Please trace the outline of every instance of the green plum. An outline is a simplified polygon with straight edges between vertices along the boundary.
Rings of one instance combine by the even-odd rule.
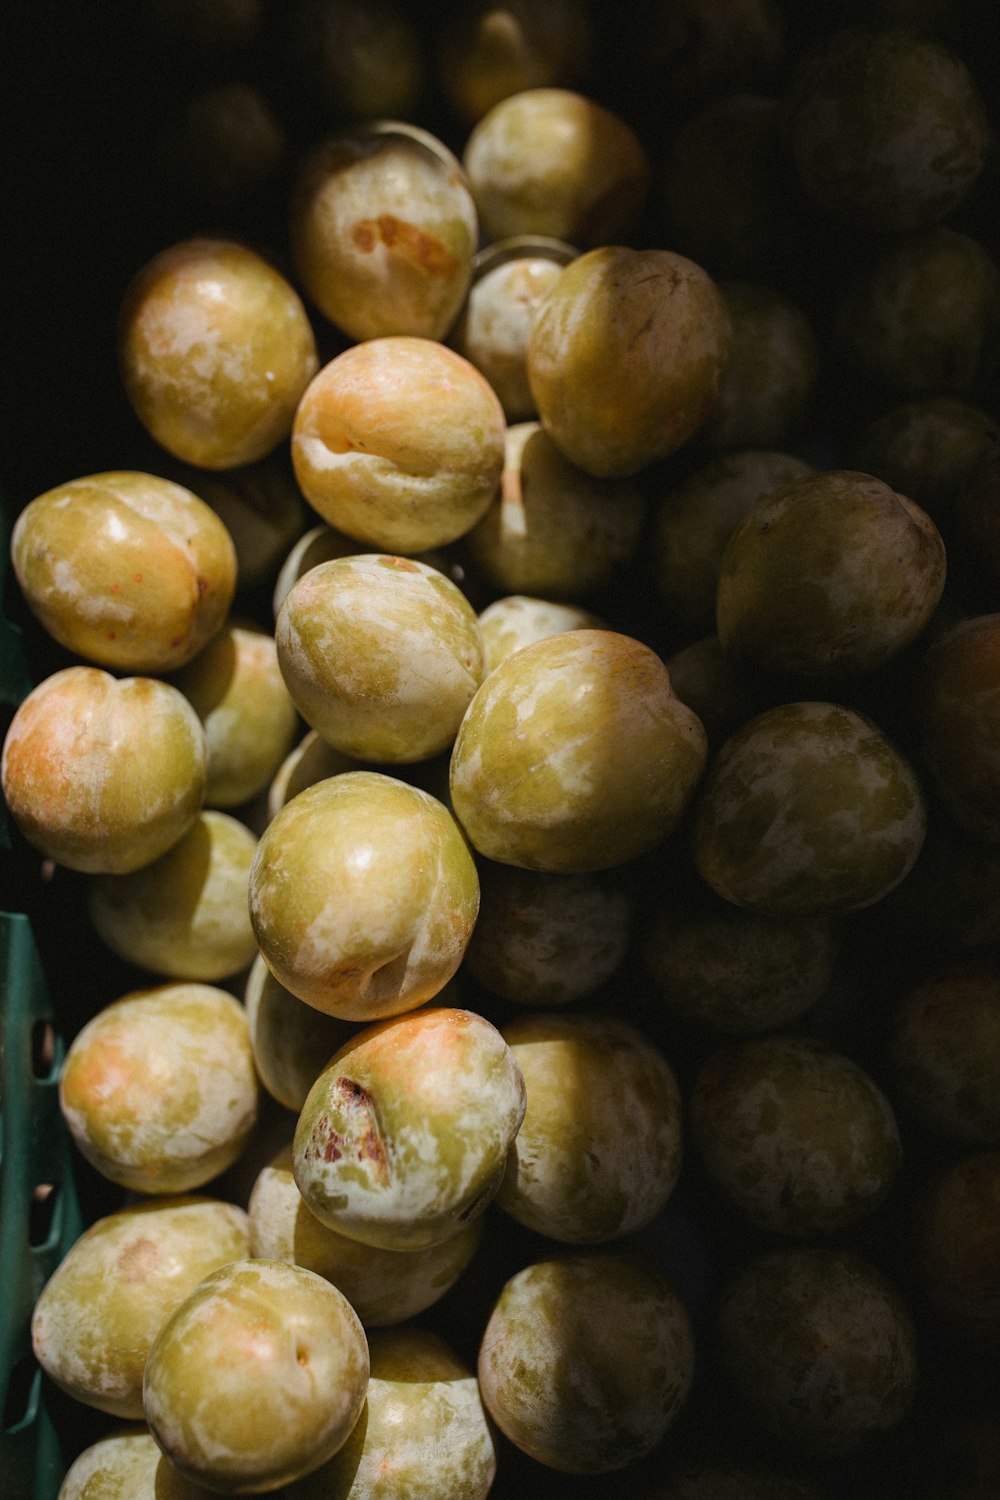
[[[686,1401],[692,1378],[694,1351],[690,1322],[686,1310],[668,1281],[632,1254],[600,1253],[563,1255],[530,1263],[506,1282],[494,1306],[482,1335],[478,1364],[480,1389],[489,1414],[514,1445],[543,1465],[572,1475],[613,1473],[650,1451],[663,1439]]]
[[[901,1163],[901,1145],[894,1112],[887,1098],[868,1075],[848,1057],[794,1036],[749,1041],[710,1056],[697,1073],[690,1097],[692,1133],[706,1171],[725,1196],[758,1227],[774,1233],[807,1236],[838,1231],[873,1211],[887,1194]]]
[[[632,1234],[647,1225],[665,1205],[675,1185],[681,1164],[681,1100],[677,1082],[666,1058],[645,1035],[629,1023],[605,1014],[545,1014],[515,1018],[501,1029],[524,1078],[527,1100],[525,1117],[513,1145],[496,1202],[518,1222],[549,1238],[575,1245],[602,1243]]]
[[[348,756],[383,763],[401,764],[426,759],[450,748],[463,715],[484,674],[483,645],[477,617],[466,597],[442,572],[415,559],[376,553],[330,560],[313,568],[294,585],[281,607],[276,628],[277,661],[291,697],[303,717],[333,748]]]
[[[454,812],[476,850],[494,861],[560,873],[587,873],[621,864],[652,847],[673,829],[688,805],[704,769],[707,752],[705,732],[698,717],[675,697],[661,659],[639,640],[614,631],[576,630],[539,641],[511,655],[488,676],[467,709],[451,754],[450,783]]]
[[[230,993],[202,983],[177,983],[135,991],[104,1007],[81,1028],[68,1048],[59,1077],[59,1100],[64,1120],[80,1153],[105,1177],[134,1191],[150,1193],[188,1192],[210,1181],[238,1158],[258,1117],[258,1083],[244,1008]]]
[[[41,1291],[32,1314],[31,1332],[34,1355],[49,1378],[80,1402],[117,1417],[139,1420],[143,1417],[142,1382],[146,1356],[161,1326],[206,1274],[249,1253],[248,1214],[231,1203],[191,1196],[170,1196],[151,1202],[140,1202],[94,1221],[69,1249]]]
[[[484,1211],[500,1187],[508,1151],[525,1115],[524,1081],[510,1049],[497,1029],[474,1012],[433,1006],[368,1027],[340,1049],[317,1079],[300,1113],[294,1140],[294,1178],[315,1217],[345,1235],[386,1250],[423,1250],[447,1239]]]
[[[368,1344],[362,1325],[344,1295],[320,1276],[287,1262],[236,1259],[205,1277],[162,1326],[150,1350],[143,1381],[144,1412],[151,1432],[168,1458],[186,1477],[222,1493],[241,1494],[273,1490],[316,1469],[345,1444],[364,1406],[369,1374]]]
[[[823,1458],[850,1454],[871,1437],[899,1424],[913,1400],[918,1371],[915,1335],[909,1312],[882,1275],[867,1260],[845,1251],[803,1248],[756,1256],[724,1286],[716,1304],[716,1318],[720,1365],[738,1396],[765,1434]]]
[[[379,772],[351,771],[316,782],[288,802],[266,828],[256,848],[249,880],[249,913],[259,949],[278,982],[307,1004],[345,1020],[366,1021],[411,1010],[437,995],[459,968],[480,906],[476,866],[453,816],[433,795]]]
[[[920,853],[926,831],[926,809],[921,787],[909,763],[873,721],[841,705],[823,702],[784,703],[755,716],[725,742],[708,770],[694,816],[693,847],[698,872],[719,895],[739,906],[777,915],[820,915],[859,909],[882,898],[906,877]]]
[[[445,1240],[419,1250],[381,1248],[349,1237],[317,1219],[300,1193],[293,1174],[293,1153],[291,1145],[282,1148],[261,1170],[254,1183],[248,1203],[250,1254],[258,1258],[291,1261],[325,1277],[342,1291],[367,1329],[398,1324],[420,1315],[444,1296],[465,1272],[483,1239],[484,1217],[472,1217]]]

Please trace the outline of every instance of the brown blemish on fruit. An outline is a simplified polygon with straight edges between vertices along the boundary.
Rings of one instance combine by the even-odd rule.
[[[394,250],[432,275],[451,275],[458,268],[457,257],[439,241],[417,226],[388,213],[382,213],[375,219],[360,220],[354,225],[351,232],[354,242],[363,253],[371,253],[380,239],[389,251]]]
[[[373,1173],[379,1183],[384,1184],[389,1181],[389,1164],[379,1130],[372,1099],[365,1088],[354,1080],[341,1076],[335,1083],[333,1093],[343,1113],[343,1128],[337,1129],[326,1110],[317,1119],[304,1152],[305,1159],[321,1159],[331,1164],[344,1159],[360,1163],[369,1162],[373,1164]]]

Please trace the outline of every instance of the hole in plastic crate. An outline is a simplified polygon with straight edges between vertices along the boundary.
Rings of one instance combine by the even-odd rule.
[[[11,1371],[4,1402],[3,1415],[3,1426],[6,1431],[12,1433],[30,1424],[37,1412],[41,1379],[41,1370],[33,1356],[28,1353],[15,1363]]]
[[[51,1075],[56,1060],[56,1033],[51,1021],[41,1018],[34,1023],[31,1034],[31,1060],[32,1072],[36,1078],[45,1079]]]
[[[52,1183],[44,1183],[36,1186],[33,1191],[29,1210],[28,1227],[29,1244],[33,1247],[43,1246],[50,1238],[60,1194]]]

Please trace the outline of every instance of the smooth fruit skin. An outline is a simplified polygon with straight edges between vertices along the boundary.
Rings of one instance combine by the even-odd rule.
[[[117,671],[158,675],[178,668],[202,649],[223,623],[233,597],[238,572],[235,545],[224,523],[193,490],[154,475],[133,471],[110,471],[75,479],[36,496],[18,516],[11,535],[11,558],[15,574],[30,608],[48,633],[61,645],[92,662]]]
[[[429,794],[380,772],[355,771],[327,778],[295,796],[275,817],[259,840],[250,873],[248,911],[259,948],[276,979],[301,1000],[343,1020],[366,1021],[411,1010],[437,995],[460,965],[479,909],[479,882],[474,862],[455,820],[442,803]]]
[[[301,286],[326,316],[355,342],[396,334],[443,340],[457,317],[469,286],[478,230],[477,214],[468,183],[458,162],[441,142],[405,125],[386,120],[354,126],[320,143],[304,161],[295,183],[290,221],[291,250]]]
[[[486,1324],[479,1349],[478,1372],[484,1403],[491,1417],[514,1444],[538,1462],[561,1472],[580,1474],[612,1473],[653,1449],[664,1436],[684,1403],[691,1383],[694,1352],[689,1316],[668,1282],[632,1255],[602,1253],[580,1256],[567,1254],[530,1264],[506,1282]]]
[[[673,829],[688,804],[704,768],[707,752],[705,732],[696,715],[675,697],[661,659],[640,641],[613,631],[576,630],[528,645],[500,664],[479,688],[462,722],[451,756],[450,785],[455,814],[477,852],[499,862],[552,872],[581,873],[613,867],[644,852]]]
[[[486,1500],[497,1469],[494,1441],[474,1375],[439,1336],[418,1327],[399,1327],[369,1335],[371,1373],[365,1410],[346,1444],[328,1465],[297,1485],[288,1500],[403,1500]]]
[[[462,159],[483,228],[488,239],[534,234],[548,236],[588,247],[612,242],[629,232],[649,186],[650,168],[644,148],[630,126],[616,114],[587,97],[568,89],[524,89],[496,104],[472,129]]]
[[[663,1054],[636,1028],[607,1014],[544,1014],[517,1017],[501,1030],[524,1077],[527,1096],[526,1115],[513,1145],[496,1203],[515,1219],[538,1233],[567,1244],[600,1244],[635,1232],[649,1223],[666,1203],[676,1183],[681,1163],[681,1098],[674,1074]]]
[[[599,616],[576,605],[566,604],[514,593],[497,599],[484,608],[478,618],[483,641],[486,671],[490,671],[508,656],[525,645],[571,629],[588,628],[605,628],[605,623]]]
[[[185,1476],[224,1494],[250,1494],[271,1491],[317,1468],[343,1446],[362,1411],[369,1377],[368,1344],[359,1319],[341,1292],[316,1274],[283,1262],[240,1259],[207,1276],[163,1326],[148,1356],[143,1387],[145,1417],[159,1446]]]
[[[673,252],[608,245],[588,252],[567,266],[540,308],[528,348],[529,382],[540,420],[558,447],[573,464],[598,477],[621,477],[633,474],[682,447],[706,421],[716,400],[730,345],[730,321],[722,293],[701,266]]]
[[[141,1500],[208,1500],[211,1492],[183,1477],[166,1458],[144,1424],[136,1423],[117,1429],[93,1443],[79,1454],[67,1470],[56,1500]]]
[[[699,1069],[690,1096],[691,1130],[704,1166],[725,1197],[757,1227],[773,1233],[806,1236],[841,1230],[874,1210],[886,1195],[901,1163],[901,1145],[894,1112],[887,1098],[868,1075],[849,1058],[799,1038],[785,1036],[751,1042],[713,1054]]]
[[[163,1194],[189,1191],[206,1184],[237,1159],[257,1119],[258,1086],[244,1009],[232,995],[211,985],[181,982],[133,992],[103,1008],[78,1032],[69,1047],[60,1073],[59,1098],[64,1120],[78,1149],[101,1174],[132,1191]]]
[[[367,1329],[396,1325],[420,1315],[445,1295],[465,1271],[483,1239],[484,1217],[470,1219],[444,1241],[421,1250],[383,1249],[348,1237],[317,1219],[306,1203],[294,1180],[292,1147],[284,1147],[258,1174],[248,1204],[251,1255],[259,1258],[291,1261],[325,1277],[343,1292]]]
[[[441,546],[462,536],[485,513],[500,480],[506,423],[500,401],[480,373],[459,354],[432,340],[401,335],[373,339],[351,346],[319,371],[299,402],[292,432],[292,458],[297,480],[307,500],[329,525],[375,548],[406,554]]]
[[[244,991],[244,1003],[255,1064],[263,1086],[284,1108],[296,1112],[300,1110],[315,1079],[329,1059],[356,1029],[352,1024],[327,1015],[306,1004],[288,991],[271,974],[262,955],[258,953],[251,966]]]
[[[940,1136],[974,1146],[1000,1146],[1000,972],[987,955],[978,959],[966,957],[924,976],[904,997],[896,1012],[889,1041],[889,1052],[898,1086],[911,1108]]]
[[[26,839],[48,857],[73,870],[117,876],[138,871],[163,855],[192,827],[201,810],[207,775],[207,751],[203,728],[188,701],[171,685],[150,677],[116,678],[97,667],[75,666],[62,669],[44,680],[21,702],[9,726],[0,763],[3,791],[11,816]]]
[[[820,915],[855,910],[879,900],[903,880],[918,857],[926,831],[926,810],[920,786],[909,764],[873,721],[840,705],[822,702],[782,704],[754,717],[726,741],[709,768],[693,818],[693,851],[699,873],[719,895],[739,906],[780,915]]]
[[[296,583],[281,606],[276,629],[277,656],[285,682],[300,713],[336,750],[358,759],[400,764],[423,760],[450,748],[463,715],[484,674],[482,639],[476,614],[464,594],[443,573],[415,559],[381,554],[365,554],[332,560],[315,567]]]
[[[204,728],[208,753],[208,776],[204,802],[211,808],[239,807],[265,790],[293,745],[300,729],[299,720],[281,672],[274,637],[247,620],[238,617],[227,622],[207,645],[172,680],[196,710]]]
[[[823,50],[810,60],[788,94],[785,125],[790,156],[805,191],[823,210],[880,233],[917,229],[942,219],[962,201],[983,168],[991,137],[982,99],[965,63],[945,49],[905,28],[870,30],[853,27],[834,33]]]
[[[922,674],[920,700],[920,723],[924,756],[947,807],[959,826],[974,837],[996,844],[1000,839],[1000,698],[996,689],[1000,667],[1000,613],[969,617],[937,637],[928,648]]]
[[[301,300],[286,279],[260,255],[235,241],[202,237],[185,240],[161,252],[139,270],[126,292],[120,317],[120,361],[126,394],[140,421],[156,441],[180,460],[208,469],[227,469],[262,459],[289,435],[296,406],[318,367],[315,340]]]
[[[805,677],[840,671],[870,671],[891,659],[925,629],[942,596],[946,572],[945,546],[936,525],[922,509],[874,477],[842,469],[800,479],[762,499],[735,529],[722,556],[717,587],[716,622],[722,649],[737,662]]]
[[[151,1346],[161,1326],[206,1274],[249,1253],[248,1215],[235,1205],[207,1198],[173,1196],[151,1202],[139,1202],[94,1222],[68,1251],[40,1293],[32,1317],[32,1343],[35,1356],[50,1379],[80,1402],[120,1418],[142,1419],[142,1372]]]
[[[441,1243],[485,1210],[499,1187],[510,1146],[525,1115],[524,1082],[513,1055],[497,1029],[473,1012],[440,1006],[393,1018],[366,1029],[339,1051],[315,1083],[300,1114],[293,1145],[295,1181],[315,1217],[345,1235],[384,1249],[419,1250]]]
[[[807,1452],[826,1457],[853,1452],[869,1437],[900,1422],[913,1397],[917,1374],[917,1356],[913,1326],[906,1308],[875,1268],[858,1256],[837,1250],[807,1248],[766,1254],[751,1261],[722,1291],[716,1309],[721,1367],[764,1431]]]
[[[238,974],[249,966],[255,955],[255,944],[246,901],[247,882],[258,841],[245,823],[222,811],[211,809],[199,813],[190,829],[157,860],[130,874],[100,876],[91,882],[87,895],[88,915],[103,942],[126,961],[160,975],[184,981],[199,981],[211,984]]]

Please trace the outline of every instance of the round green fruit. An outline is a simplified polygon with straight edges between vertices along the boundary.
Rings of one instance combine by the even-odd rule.
[[[477,852],[498,862],[561,873],[584,873],[611,867],[642,854],[673,829],[686,808],[703,771],[707,753],[705,732],[698,717],[676,698],[661,658],[639,641],[617,632],[585,629],[564,633],[526,646],[498,666],[479,688],[462,722],[451,756],[450,787],[455,814]]]

